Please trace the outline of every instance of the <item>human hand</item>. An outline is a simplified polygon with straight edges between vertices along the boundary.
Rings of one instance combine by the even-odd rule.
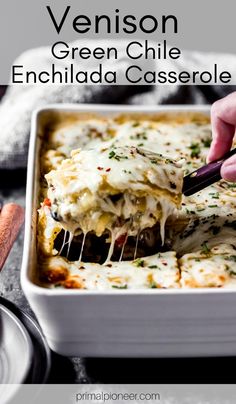
[[[211,118],[212,126],[213,138],[207,158],[207,162],[210,162],[219,159],[231,149],[236,127],[236,92],[234,92],[229,95],[221,99],[213,104],[211,110]],[[221,176],[226,180],[236,182],[236,154],[228,159],[224,162],[221,168]]]

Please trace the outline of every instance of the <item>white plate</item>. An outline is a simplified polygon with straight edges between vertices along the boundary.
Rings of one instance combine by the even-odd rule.
[[[0,303],[0,396],[3,403],[7,402],[17,393],[20,388],[20,384],[25,382],[29,373],[32,361],[33,353],[32,343],[27,331],[24,326],[13,313]]]
[[[32,359],[32,344],[27,331],[23,325],[14,314],[10,312],[7,308],[0,304],[0,384],[12,384],[23,383],[26,378],[30,368]]]

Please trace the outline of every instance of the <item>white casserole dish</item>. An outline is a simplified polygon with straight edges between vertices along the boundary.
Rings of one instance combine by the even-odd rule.
[[[38,110],[33,114],[30,147],[29,151],[26,208],[25,241],[21,277],[22,288],[39,321],[51,349],[62,355],[74,356],[127,357],[174,357],[197,356],[223,356],[236,354],[236,289],[194,289],[188,290],[178,289],[162,290],[150,289],[141,291],[131,290],[95,291],[79,290],[49,289],[38,286],[32,280],[36,265],[36,231],[39,155],[41,139],[37,136],[43,119],[56,111],[73,113],[86,112],[92,112],[108,115],[124,113],[150,113],[187,111],[191,112],[196,111],[209,114],[209,107],[187,106],[149,107],[140,106],[136,107],[99,105],[51,105]]]

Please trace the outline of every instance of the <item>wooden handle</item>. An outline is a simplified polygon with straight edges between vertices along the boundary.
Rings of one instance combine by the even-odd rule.
[[[13,203],[8,204],[4,205],[1,211],[0,216],[0,272],[2,268],[8,255],[22,225],[24,220],[24,209],[18,205]]]

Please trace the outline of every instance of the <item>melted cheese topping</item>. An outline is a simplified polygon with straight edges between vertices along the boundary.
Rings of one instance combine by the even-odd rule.
[[[160,220],[162,239],[164,243],[164,228],[166,219],[180,207],[183,175],[181,165],[170,159],[137,147],[122,147],[99,148],[88,150],[77,149],[71,153],[71,158],[62,161],[57,168],[46,175],[46,179],[49,187],[48,196],[52,204],[51,208],[52,214],[56,216],[64,228],[74,234],[81,231],[85,234],[93,230],[97,236],[101,236],[108,228],[116,238],[125,232],[129,235],[137,235],[141,230],[152,226]]]
[[[210,249],[206,246],[200,251],[193,253],[185,254],[180,260],[181,279],[180,283],[183,288],[212,287],[229,287],[236,286],[236,249],[233,245],[221,244]]]
[[[72,263],[61,257],[57,257],[51,258],[47,261],[41,263],[42,278],[46,281],[53,279],[57,287],[104,290],[111,289],[123,289],[172,288],[179,288],[179,280],[180,276],[176,256],[174,252],[167,252],[140,259],[129,262],[123,261],[119,263],[115,262],[103,266],[93,263],[83,263],[76,261]]]
[[[115,148],[126,147],[150,150],[154,153],[162,154],[171,159],[184,158],[183,169],[186,174],[205,164],[205,160],[211,140],[211,129],[209,119],[204,116],[191,114],[183,119],[180,113],[173,119],[168,117],[158,118],[141,117],[106,119],[108,118],[91,118],[61,123],[49,131],[48,138],[41,155],[41,168],[43,175],[52,170],[56,170],[54,182],[58,174],[64,178],[64,174],[60,171],[65,159],[69,159],[70,163],[80,167],[82,157],[89,156],[90,165],[85,163],[86,168],[81,183],[93,188],[92,193],[98,195],[103,194],[99,202],[87,193],[85,204],[90,201],[90,218],[84,206],[84,215],[87,221],[82,223],[84,231],[96,224],[96,234],[101,234],[117,215],[122,214],[125,222],[130,213],[135,216],[137,208],[132,198],[141,199],[139,206],[143,214],[138,226],[152,225],[152,218],[145,214],[147,210],[151,212],[156,209],[155,221],[162,220],[170,214],[168,210],[169,202],[178,205],[180,177],[171,178],[170,170],[165,178],[165,185],[161,187],[162,173],[154,171],[159,167],[151,166],[151,175],[148,180],[141,175],[146,171],[130,173],[125,158],[120,161],[113,158],[104,160],[105,150],[117,152]],[[179,261],[175,264],[180,278],[176,282],[181,288],[202,287],[229,287],[235,285],[235,274],[236,268],[234,248],[236,244],[236,185],[221,181],[190,197],[183,197],[181,210],[169,219],[168,238],[172,249],[178,253]],[[52,206],[42,204],[39,210],[38,239],[40,254],[44,259],[40,272],[50,274],[45,285],[52,284],[61,285],[61,287],[110,288],[114,284],[107,281],[108,270],[120,276],[119,268],[127,272],[131,271],[129,281],[120,285],[128,288],[137,287],[151,287],[146,280],[146,268],[133,266],[132,262],[109,263],[110,267],[105,265],[71,262],[59,256],[54,244],[55,238],[60,232],[65,223],[55,221],[51,216]],[[56,211],[61,203],[61,196],[69,195],[70,205],[59,213],[77,220],[77,200],[75,204],[72,195],[80,180],[75,169],[73,182],[62,187],[59,177],[59,204],[52,190],[53,207]],[[169,255],[162,270],[162,275],[169,279],[163,287],[172,287],[173,279],[170,270],[173,266]],[[41,200],[47,197],[47,187],[42,179],[41,188]],[[163,196],[163,202],[157,210],[157,196],[153,190],[152,181],[157,187],[159,201]],[[117,194],[120,187],[126,198],[124,203],[121,207]],[[169,178],[178,184],[176,190],[167,186]],[[112,232],[111,243],[124,231],[121,226],[119,234]],[[104,154],[93,155],[91,149],[104,150]],[[106,178],[104,188],[99,185],[103,174]],[[160,265],[160,255],[155,255],[155,265]],[[71,151],[79,148],[83,150],[70,157]],[[138,193],[139,188],[146,193],[146,197]],[[88,175],[92,166],[94,171],[92,177]],[[140,271],[144,274],[142,283],[139,277]],[[114,197],[116,201],[104,201],[110,197]],[[114,168],[106,173],[105,168]],[[143,257],[145,262],[152,257]],[[102,170],[94,170],[102,166]],[[79,225],[76,220],[75,229]],[[170,251],[166,254],[176,254]],[[95,205],[99,207],[96,212]],[[103,280],[99,282],[100,275]],[[61,266],[56,265],[60,262]]]

